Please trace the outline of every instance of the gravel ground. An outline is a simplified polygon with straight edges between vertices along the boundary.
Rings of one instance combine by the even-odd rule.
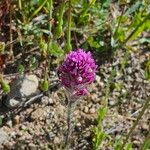
[[[114,57],[113,62],[106,62],[99,67],[95,81],[89,88],[89,94],[79,102],[74,113],[75,127],[71,139],[71,150],[92,150],[93,127],[97,124],[97,110],[108,102],[108,110],[105,118],[103,122],[103,130],[109,135],[109,139],[111,142],[107,139],[102,142],[101,150],[113,149],[112,144],[116,139],[120,139],[122,135],[126,134],[126,133],[131,126],[147,97],[150,96],[150,82],[145,78],[144,63],[146,60],[150,59],[150,53],[129,52],[123,53],[122,51],[118,51]],[[63,88],[59,88],[57,90],[45,95],[29,106],[19,109],[5,110],[4,112],[0,112],[2,118],[3,118],[4,122],[1,128],[3,137],[6,140],[0,139],[1,144],[0,149],[10,149],[19,150],[30,149],[28,150],[37,149],[54,149],[59,150],[62,144],[63,138],[67,129],[66,124],[66,107],[64,101],[61,99],[64,99]],[[138,150],[140,145],[143,141],[145,135],[149,132],[150,116],[150,109],[145,114],[133,134],[131,140],[133,143],[133,149]],[[1,110],[5,106],[1,105]]]

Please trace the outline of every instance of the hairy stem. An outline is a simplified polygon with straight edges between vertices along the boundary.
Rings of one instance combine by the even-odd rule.
[[[70,146],[70,139],[73,129],[73,122],[72,124],[73,113],[76,105],[74,104],[76,103],[74,103],[69,100],[68,102],[67,113],[67,132],[65,142],[65,150],[69,150]]]
[[[129,132],[126,136],[124,141],[123,142],[122,146],[121,146],[120,150],[124,150],[123,149],[129,138],[133,132],[137,125],[139,121],[143,115],[146,109],[149,107],[150,98],[149,96],[145,103],[143,107],[136,120],[131,128]]]
[[[71,131],[71,112],[72,114],[71,109],[71,105],[69,102],[68,106],[67,110],[68,108],[67,113],[67,128],[68,126],[67,132],[65,144],[66,148],[66,150],[69,149],[69,142]]]

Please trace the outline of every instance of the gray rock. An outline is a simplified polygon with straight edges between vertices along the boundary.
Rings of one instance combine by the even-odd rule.
[[[34,75],[26,75],[24,76],[22,75],[20,76],[12,82],[11,86],[11,90],[7,97],[6,101],[5,102],[6,106],[10,108],[16,107],[18,105],[23,101],[30,96],[34,95],[37,91],[39,84],[38,78]]]
[[[8,134],[1,128],[0,129],[0,144],[4,144],[8,142],[9,138]]]

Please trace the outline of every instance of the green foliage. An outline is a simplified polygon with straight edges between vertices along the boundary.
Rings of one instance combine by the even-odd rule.
[[[98,111],[98,116],[97,120],[98,124],[94,129],[94,133],[93,144],[93,150],[98,150],[102,142],[107,136],[107,134],[103,132],[102,127],[102,123],[107,110],[106,109],[104,106],[102,109],[101,107]]]
[[[52,47],[51,52],[51,54],[57,57],[61,57],[64,56],[64,51],[60,48],[62,47],[58,47],[60,46],[55,42],[53,42],[51,46]]]
[[[21,64],[19,64],[17,69],[19,74],[23,74],[25,70],[24,66]]]
[[[141,150],[146,150],[150,149],[150,134],[149,136],[144,143],[144,145],[143,145]]]
[[[116,44],[119,45],[124,46],[128,41],[132,41],[137,39],[141,34],[144,30],[145,32],[148,31],[150,29],[150,25],[149,20],[150,22],[150,16],[149,7],[148,3],[145,2],[147,1],[137,1],[133,3],[132,6],[125,11],[122,11],[125,13],[123,13],[115,19],[112,25],[111,25],[113,33],[114,33],[112,37],[112,44],[110,44],[114,47],[117,47]],[[116,24],[118,25],[116,28]]]
[[[41,90],[45,92],[48,91],[49,85],[47,75],[45,75],[45,77],[41,84]]]
[[[117,139],[115,142],[114,146],[114,150],[121,150],[122,142],[122,140],[121,139]],[[127,143],[126,148],[125,146],[125,150],[132,150],[132,143]]]
[[[129,142],[126,146],[125,150],[132,150],[132,144],[130,143]]]
[[[122,144],[120,139],[117,139],[114,144],[114,150],[120,150]]]
[[[100,124],[101,124],[107,111],[108,110],[104,107],[105,108],[100,108],[98,111],[98,120],[97,120],[99,125]]]
[[[6,94],[10,92],[10,88],[9,84],[4,81],[2,81],[1,86],[2,84],[2,90],[5,92],[3,93],[7,93]]]

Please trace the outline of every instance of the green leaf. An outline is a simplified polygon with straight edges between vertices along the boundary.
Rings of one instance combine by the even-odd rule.
[[[125,150],[132,150],[132,144],[130,143],[129,142],[126,146]]]
[[[2,84],[2,88],[4,92],[5,94],[6,92],[6,94],[10,92],[10,88],[9,84],[8,84],[4,81],[0,84]]]
[[[101,3],[102,3],[102,7],[105,8],[109,7],[110,1],[111,0],[102,0]]]
[[[42,9],[45,4],[46,4],[47,0],[43,1],[43,2],[31,15],[28,20],[28,22],[36,15],[37,15],[40,10]]]
[[[25,70],[24,66],[21,64],[19,64],[17,68],[17,69],[19,73],[19,74],[23,74]]]
[[[45,78],[41,85],[42,92],[43,91],[45,92],[48,91],[49,85],[47,78]]]
[[[61,57],[64,56],[64,51],[60,48],[56,42],[53,42],[51,46],[51,48],[50,53],[55,56],[57,57]]]
[[[121,139],[117,139],[115,142],[114,146],[114,150],[120,150],[122,143],[121,144]]]
[[[143,146],[142,150],[149,150],[150,148],[150,136],[149,139],[146,140]]]
[[[141,44],[146,43],[150,43],[150,38],[146,38],[142,37],[144,38],[139,39],[139,43]]]
[[[131,36],[130,40],[133,40],[139,36],[139,34],[141,34],[144,30],[149,29],[150,29],[150,20],[147,20],[140,26],[139,27],[136,31],[137,32],[133,32],[135,33]]]
[[[103,121],[101,120],[103,120],[107,110],[107,108],[103,107],[104,108],[100,108],[98,111],[98,123],[101,122]]]
[[[125,15],[127,15],[127,16],[132,14],[134,12],[138,10],[142,5],[142,1],[138,1],[133,5],[126,11]]]
[[[91,47],[95,48],[99,48],[100,46],[100,44],[96,41],[93,40],[95,39],[91,36],[90,35],[87,39],[87,41]]]
[[[125,33],[123,29],[124,28],[119,27],[118,31],[115,33],[114,37],[118,39],[119,41],[123,42],[125,39]]]

